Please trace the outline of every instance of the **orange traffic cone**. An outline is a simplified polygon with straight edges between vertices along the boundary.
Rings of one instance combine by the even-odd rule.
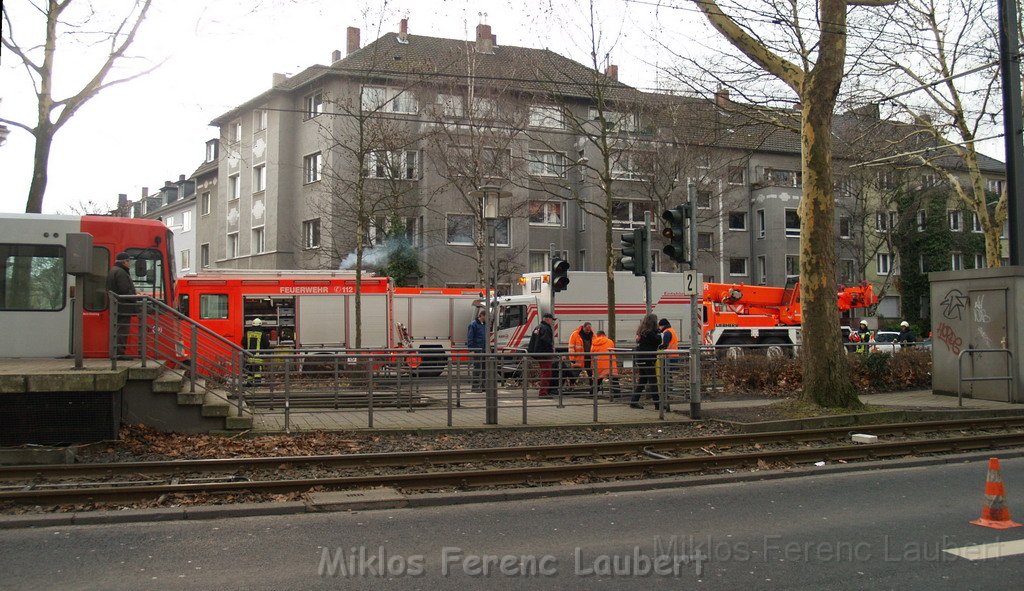
[[[1010,519],[1010,513],[1005,501],[1005,487],[1000,475],[1000,466],[998,458],[989,458],[985,490],[986,503],[982,509],[981,516],[978,520],[971,521],[972,524],[998,529],[1007,529],[1021,526],[1022,524],[1014,522]]]

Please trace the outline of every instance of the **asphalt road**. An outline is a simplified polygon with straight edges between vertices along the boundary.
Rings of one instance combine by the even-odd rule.
[[[949,548],[1024,540],[1024,528],[997,531],[968,524],[981,512],[986,463],[960,464],[679,489],[426,509],[326,514],[0,531],[0,589],[480,589],[533,588],[550,589],[895,589],[908,590],[1021,589],[1024,554],[998,557],[990,546],[985,560],[967,560],[942,551]],[[1024,458],[1002,463],[1011,509],[1017,519],[1024,518]],[[1024,542],[1003,549],[1024,552]]]

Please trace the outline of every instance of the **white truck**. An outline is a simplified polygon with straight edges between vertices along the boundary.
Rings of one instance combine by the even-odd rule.
[[[608,306],[606,273],[601,272],[570,272],[567,290],[555,294],[553,312],[551,306],[550,272],[526,273],[520,279],[522,294],[498,297],[498,321],[496,345],[498,351],[525,348],[532,332],[544,313],[552,312],[558,318],[554,329],[556,350],[566,350],[570,334],[584,322],[591,322],[595,332],[601,330],[608,332]],[[683,275],[676,273],[652,273],[652,312],[660,318],[667,318],[678,333],[681,343],[689,344],[691,309],[691,297],[683,294]],[[646,311],[644,278],[635,276],[629,272],[616,272],[615,276],[616,346],[633,348],[636,330]]]

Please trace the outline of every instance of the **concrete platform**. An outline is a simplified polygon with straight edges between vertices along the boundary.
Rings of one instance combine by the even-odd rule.
[[[148,363],[148,368],[141,368],[141,360],[119,361],[116,370],[110,369],[110,359],[85,359],[81,370],[76,370],[72,359],[9,358],[0,359],[0,393],[51,392],[79,392],[112,391],[121,390],[129,378],[144,379],[151,373],[156,377],[161,368],[156,361]]]
[[[918,390],[914,391],[895,392],[865,395],[861,395],[860,399],[864,404],[905,408],[930,408],[953,409],[959,408],[957,396],[939,395],[935,394],[930,390]],[[962,409],[1015,409],[1024,411],[1024,405],[1005,402],[968,398],[964,397]]]

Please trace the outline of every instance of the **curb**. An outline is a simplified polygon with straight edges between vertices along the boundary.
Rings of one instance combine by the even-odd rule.
[[[560,485],[498,490],[488,490],[448,493],[429,493],[406,495],[405,508],[422,508],[604,494],[612,494],[784,479],[814,476],[825,476],[877,470],[886,470],[983,461],[995,455],[1007,459],[1024,457],[1024,449],[1002,449],[929,457],[915,457],[770,471],[617,481],[580,485]],[[367,511],[392,509],[396,507],[394,499],[375,502],[367,499],[348,503],[331,504],[329,508],[300,501],[273,503],[242,503],[236,504],[96,511],[85,513],[61,513],[0,516],[0,530],[63,526],[90,525],[288,515],[311,513]]]

